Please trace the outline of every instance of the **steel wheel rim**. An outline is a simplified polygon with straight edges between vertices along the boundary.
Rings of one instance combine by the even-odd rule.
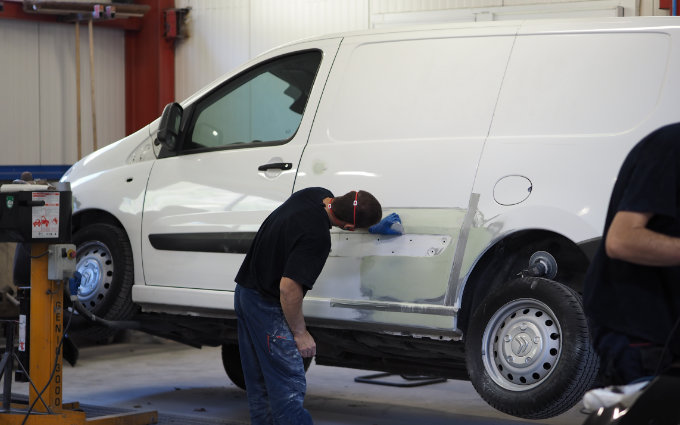
[[[552,373],[560,359],[562,348],[562,335],[560,325],[552,310],[543,302],[529,298],[514,300],[504,305],[492,316],[487,325],[482,338],[482,356],[485,369],[493,381],[503,388],[513,391],[525,391],[540,385]]]
[[[110,289],[111,281],[114,269],[113,258],[107,246],[102,243],[97,241],[88,242],[78,247],[77,254],[77,258],[76,271],[82,275],[81,284],[78,291],[78,299],[87,309],[92,310],[105,298],[107,293]]]

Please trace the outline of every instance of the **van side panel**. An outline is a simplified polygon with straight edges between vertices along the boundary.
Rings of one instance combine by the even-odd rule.
[[[670,40],[668,35],[660,33],[624,33],[528,35],[518,37],[501,93],[491,132],[485,148],[474,190],[481,194],[480,209],[485,217],[492,217],[498,232],[503,233],[516,228],[539,227],[558,231],[576,242],[600,236],[610,192],[621,162],[632,146],[652,130],[646,122],[654,112],[661,96],[668,67]],[[493,196],[497,183],[506,176],[521,174],[533,183],[531,193],[525,201],[512,205],[501,205]],[[528,208],[548,208],[555,211],[537,217],[533,214],[520,222],[505,223],[505,215]],[[562,215],[577,217],[582,223],[566,227]]]
[[[305,301],[305,316],[349,320],[380,324],[403,324],[450,330],[455,309],[443,305],[461,225],[466,214],[478,162],[488,131],[516,29],[511,27],[508,35],[456,37],[456,31],[435,31],[406,34],[413,37],[395,40],[393,35],[355,37],[344,40],[330,76],[311,134],[300,164],[295,190],[316,185],[328,187],[337,195],[356,189],[369,190],[381,201],[385,214],[393,211],[400,214],[407,235],[399,238],[333,231],[333,249],[322,274]],[[395,250],[384,250],[385,243],[394,243]]]
[[[518,230],[541,229],[561,234],[576,243],[599,237],[602,231],[611,190],[621,163],[634,144],[664,123],[659,105],[672,95],[668,90],[669,65],[671,57],[671,37],[667,33],[644,30],[608,31],[598,32],[564,32],[549,34],[528,34],[518,36],[508,67],[489,137],[485,146],[473,192],[480,194],[477,231],[485,240],[494,241]],[[510,181],[520,181],[517,176],[527,182],[522,196],[507,193]],[[469,250],[465,259],[473,262],[482,252]],[[458,301],[462,296],[462,287],[458,287]]]

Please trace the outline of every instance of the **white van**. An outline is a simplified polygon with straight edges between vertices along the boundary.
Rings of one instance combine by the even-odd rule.
[[[676,18],[617,18],[580,21],[489,22],[375,31],[320,37],[277,48],[242,66],[180,104],[170,104],[160,120],[76,163],[62,179],[71,183],[74,200],[74,239],[78,247],[78,268],[85,278],[78,297],[95,313],[108,319],[138,319],[145,331],[194,345],[222,346],[226,372],[243,387],[233,312],[234,277],[262,220],[296,190],[319,185],[339,194],[356,189],[370,190],[381,202],[385,213],[399,213],[406,233],[399,237],[332,229],[332,252],[318,281],[303,303],[307,323],[318,345],[317,364],[471,380],[480,395],[498,410],[531,419],[553,417],[574,405],[593,381],[598,371],[578,293],[592,253],[601,236],[609,195],[622,160],[635,143],[659,127],[680,120],[680,20]]]

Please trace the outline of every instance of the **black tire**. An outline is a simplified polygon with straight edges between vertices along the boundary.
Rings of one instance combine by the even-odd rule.
[[[122,229],[113,225],[101,223],[95,223],[82,228],[73,235],[73,241],[76,246],[77,256],[76,270],[82,274],[82,281],[78,294],[78,298],[83,305],[96,316],[109,320],[126,320],[132,317],[136,310],[131,298],[131,291],[134,280],[134,269],[132,253],[126,234]],[[73,319],[72,325],[77,336],[95,340],[104,340],[117,332],[101,326],[94,326],[82,316],[76,315]]]
[[[514,416],[530,419],[545,419],[561,414],[575,405],[593,384],[598,371],[598,359],[591,345],[589,332],[580,296],[573,290],[557,282],[542,278],[520,278],[509,282],[498,290],[487,295],[474,312],[465,338],[466,360],[470,379],[476,390],[487,403],[498,410]]]
[[[228,343],[230,344],[223,344],[221,352],[222,354],[222,360],[223,366],[227,375],[234,384],[242,390],[246,390],[245,380],[241,363],[239,348],[238,344]],[[312,359],[311,357],[307,358],[303,358],[304,366],[306,371],[309,369]]]

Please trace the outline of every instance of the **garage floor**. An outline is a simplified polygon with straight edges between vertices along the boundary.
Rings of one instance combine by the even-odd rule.
[[[219,348],[196,349],[162,339],[134,333],[131,342],[81,348],[79,361],[76,367],[64,366],[64,402],[78,401],[87,408],[89,417],[109,413],[108,408],[131,410],[158,410],[161,423],[176,424],[249,424],[245,393],[229,382],[222,367]],[[308,370],[308,391],[305,403],[317,425],[355,424],[368,425],[411,425],[415,423],[433,425],[478,424],[483,425],[538,424],[570,425],[581,424],[587,416],[579,412],[581,404],[559,417],[542,421],[524,421],[498,412],[491,408],[478,396],[469,382],[453,381],[412,388],[398,388],[353,382],[355,377],[370,374],[370,372],[313,365]],[[13,394],[28,395],[28,384],[13,383]]]

